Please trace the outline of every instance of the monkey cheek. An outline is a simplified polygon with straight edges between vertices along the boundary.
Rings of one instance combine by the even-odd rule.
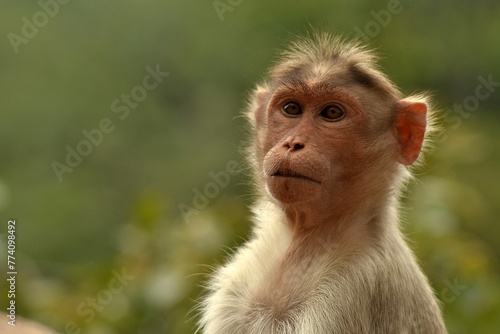
[[[267,189],[271,196],[282,203],[287,204],[299,203],[309,201],[319,197],[321,189],[321,184],[310,180],[292,177],[270,176],[267,179]]]

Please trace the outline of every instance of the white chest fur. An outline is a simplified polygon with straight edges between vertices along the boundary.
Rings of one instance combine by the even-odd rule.
[[[355,329],[360,333],[364,332],[362,323],[366,322],[351,316],[344,310],[353,308],[346,304],[357,303],[356,309],[365,309],[365,315],[369,315],[368,305],[360,305],[367,300],[362,301],[356,297],[362,295],[366,296],[373,285],[367,275],[346,271],[338,257],[339,249],[327,249],[325,243],[324,250],[299,259],[290,258],[291,231],[277,219],[277,223],[256,229],[256,238],[240,249],[229,264],[220,269],[215,276],[211,284],[212,293],[205,302],[204,323],[204,334],[263,334],[267,333],[292,334],[331,334],[333,328],[339,327],[338,333],[347,328]],[[344,296],[342,301],[337,299],[340,295]]]

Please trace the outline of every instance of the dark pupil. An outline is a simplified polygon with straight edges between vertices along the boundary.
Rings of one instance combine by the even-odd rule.
[[[328,107],[323,111],[323,116],[330,119],[335,119],[341,117],[343,114],[342,109],[341,111],[338,107],[332,106]]]
[[[289,114],[294,115],[300,114],[301,110],[300,106],[296,103],[292,102],[288,103],[284,106],[284,111]]]

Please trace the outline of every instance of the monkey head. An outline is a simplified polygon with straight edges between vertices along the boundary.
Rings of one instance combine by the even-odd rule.
[[[427,106],[421,98],[402,98],[402,94],[374,64],[375,56],[358,44],[346,43],[326,35],[319,35],[313,42],[309,39],[296,41],[282,56],[283,60],[270,70],[268,81],[257,88],[250,103],[247,114],[255,132],[255,143],[252,147],[253,162],[258,180],[270,196],[286,209],[295,208],[308,208],[316,211],[343,212],[354,208],[368,199],[383,195],[394,182],[394,178],[401,177],[403,165],[410,165],[418,158],[423,143],[427,120]]]

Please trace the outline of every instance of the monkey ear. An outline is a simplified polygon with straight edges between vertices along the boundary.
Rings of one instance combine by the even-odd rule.
[[[265,122],[265,116],[267,108],[267,104],[269,97],[269,90],[267,85],[259,85],[253,93],[253,97],[250,108],[250,113],[252,113],[251,118],[253,121],[255,126],[258,128],[262,127]]]
[[[397,160],[402,164],[407,165],[413,164],[418,157],[422,148],[427,124],[426,116],[427,112],[427,105],[423,102],[414,102],[406,100],[403,100],[398,103],[398,110],[396,118],[396,137],[400,145],[400,152]]]

